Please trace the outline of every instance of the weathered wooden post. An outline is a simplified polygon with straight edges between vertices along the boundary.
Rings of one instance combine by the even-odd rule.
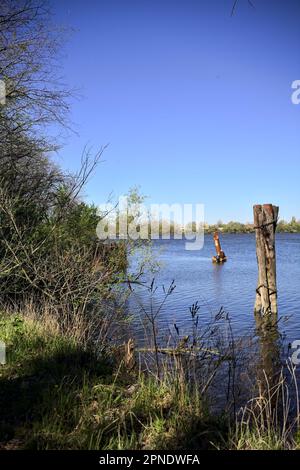
[[[215,231],[214,236],[214,242],[216,250],[217,255],[212,258],[213,263],[222,263],[227,261],[227,258],[224,252],[223,250],[222,252],[219,236],[218,231]]]
[[[254,205],[254,224],[256,232],[256,249],[259,275],[255,306],[255,312],[265,314],[277,314],[277,294],[276,271],[275,235],[278,219],[279,207],[268,204],[262,205]]]

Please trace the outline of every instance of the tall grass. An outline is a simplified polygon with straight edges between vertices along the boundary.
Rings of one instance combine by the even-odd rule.
[[[0,380],[1,423],[0,428],[0,448],[7,448],[13,440],[17,448],[47,449],[135,449],[201,447],[207,448],[219,433],[219,426],[216,420],[210,417],[200,396],[186,384],[169,374],[159,381],[154,377],[137,371],[127,372],[122,361],[117,366],[103,354],[99,357],[94,351],[83,347],[78,334],[73,336],[71,331],[66,335],[61,334],[55,322],[45,314],[44,321],[36,321],[34,313],[27,316],[13,315],[0,317],[0,336],[7,344],[8,358],[7,365],[2,368]]]
[[[64,329],[48,305],[38,311],[28,304],[22,313],[7,312],[0,316],[0,338],[7,344],[7,364],[1,367],[0,384],[0,449],[14,448],[21,449],[252,449],[290,449],[298,447],[299,403],[297,399],[295,410],[291,405],[291,391],[293,386],[297,398],[298,394],[295,368],[288,364],[290,379],[282,372],[274,383],[265,372],[259,384],[258,392],[234,417],[223,408],[213,413],[211,407],[212,398],[207,381],[208,375],[198,376],[208,370],[201,366],[194,375],[187,369],[193,365],[195,370],[195,354],[181,354],[179,349],[173,356],[163,355],[159,362],[160,372],[159,376],[149,368],[143,368],[140,362],[136,368],[128,368],[121,348],[118,355],[113,354],[113,349],[95,349],[88,338],[92,331],[85,318],[78,318]],[[204,361],[203,351],[196,357]],[[216,367],[215,361],[208,362],[211,366]]]
[[[296,372],[295,366],[288,362],[287,365],[287,375],[283,368],[274,384],[272,383],[265,371],[262,371],[263,378],[258,384],[258,394],[249,400],[247,404],[241,409],[237,416],[231,438],[232,448],[240,450],[254,449],[261,450],[273,450],[292,449],[297,447],[297,432],[299,428],[299,399]],[[292,407],[292,399],[296,403]]]

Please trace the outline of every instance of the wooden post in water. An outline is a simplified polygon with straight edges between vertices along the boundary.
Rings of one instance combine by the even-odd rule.
[[[255,306],[255,313],[270,314],[277,314],[277,294],[276,271],[275,235],[278,219],[279,207],[268,204],[262,205],[254,205],[254,222],[256,233],[256,249],[259,275]]]
[[[215,231],[214,236],[214,241],[217,255],[212,258],[213,263],[222,263],[227,261],[227,258],[224,252],[221,248],[221,246],[218,231]]]

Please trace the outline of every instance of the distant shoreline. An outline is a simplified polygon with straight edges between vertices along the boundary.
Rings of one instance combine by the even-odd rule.
[[[227,234],[254,234],[256,229],[252,228],[248,228],[237,230],[231,230],[225,229],[227,230],[222,230],[221,228],[217,228],[211,229],[212,228],[208,229],[205,229],[204,232],[206,234],[213,234],[217,229],[220,233]],[[277,229],[277,233],[281,233],[298,234],[300,233],[300,229],[294,230],[296,229],[284,228],[278,227]]]
[[[221,221],[213,225],[207,224],[204,225],[204,232],[208,234],[215,233],[213,232],[218,231],[221,233],[235,233],[239,234],[244,233],[255,233],[254,224],[246,223],[242,223],[233,221],[226,223],[222,223]],[[300,220],[293,217],[290,222],[280,220],[277,225],[277,233],[300,233]],[[196,225],[193,221],[192,225],[194,230]]]
[[[204,229],[205,233],[212,233],[217,230],[222,233],[255,233],[255,229],[253,224],[245,224],[237,222],[230,222],[227,224],[217,224],[206,226]],[[296,218],[292,218],[290,222],[283,221],[279,221],[277,228],[277,233],[300,233],[300,220],[296,220]]]
[[[217,231],[224,234],[228,233],[233,234],[251,233],[255,233],[254,224],[246,223],[242,223],[233,221],[226,223],[222,223],[221,221],[212,225],[205,223],[203,225],[205,234],[211,234]],[[160,234],[168,232],[172,235],[176,234],[180,235],[187,231],[195,232],[195,233],[199,231],[199,225],[195,222],[191,222],[185,225],[185,229],[177,224],[176,223],[172,223],[168,225],[168,223],[163,227],[161,222],[157,228]],[[277,233],[300,233],[300,220],[293,217],[289,223],[283,220],[280,220],[277,225]]]

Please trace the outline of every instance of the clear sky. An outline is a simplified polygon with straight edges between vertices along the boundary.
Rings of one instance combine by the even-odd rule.
[[[205,203],[205,221],[229,220],[252,221],[252,204],[273,202],[280,206],[282,218],[300,217],[299,203],[300,107],[291,103],[292,82],[300,78],[300,2],[289,0],[252,0],[253,9],[246,0],[239,0],[234,16],[230,16],[233,0],[50,0],[57,22],[74,28],[63,62],[65,81],[72,87],[81,88],[82,100],[72,102],[71,118],[79,135],[70,134],[58,158],[65,168],[78,169],[82,149],[87,142],[96,148],[109,142],[102,164],[86,189],[88,200],[98,203],[105,202],[112,190],[116,198],[134,185],[140,185],[143,193],[149,196],[149,202],[164,203]]]

